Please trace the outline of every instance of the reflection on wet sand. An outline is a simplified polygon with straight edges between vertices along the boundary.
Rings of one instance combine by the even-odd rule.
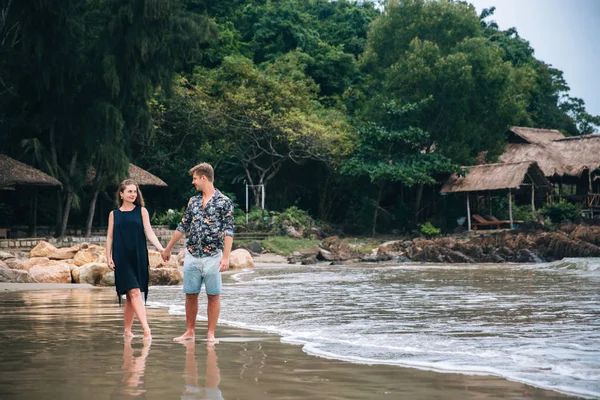
[[[185,384],[183,393],[180,399],[187,400],[195,400],[200,399],[215,400],[219,400],[223,399],[222,394],[218,386],[221,379],[220,374],[220,370],[218,366],[215,345],[211,343],[207,343],[206,368],[205,379],[203,388],[198,385],[198,366],[196,361],[195,348],[195,341],[188,341],[184,343],[186,348],[185,355],[185,361],[184,376]]]
[[[148,309],[154,339],[151,346],[138,339],[124,343],[122,335],[122,311],[114,300],[114,290],[75,290],[65,293],[55,290],[0,294],[0,366],[0,400],[42,399],[84,399],[89,400],[122,399],[234,399],[255,400],[284,398],[290,400],[319,399],[327,400],[385,398],[462,400],[473,399],[482,400],[510,399],[563,400],[571,397],[492,377],[436,373],[384,365],[365,365],[308,356],[301,347],[282,344],[278,336],[220,326],[218,333],[222,340],[216,346],[206,346],[206,342],[186,343],[185,349],[171,340],[181,323],[181,316],[171,316],[163,309]]]
[[[125,338],[124,342],[122,371],[124,371],[123,376],[118,386],[116,387],[111,399],[121,399],[132,398],[141,399],[146,398],[146,391],[144,378],[144,374],[146,366],[146,360],[150,351],[151,341],[144,341],[140,356],[135,357],[131,338]]]

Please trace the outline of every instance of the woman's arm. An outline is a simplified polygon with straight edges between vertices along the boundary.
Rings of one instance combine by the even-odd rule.
[[[157,237],[153,231],[150,221],[149,214],[146,208],[144,206],[142,209],[142,214],[144,230],[146,236],[158,251],[162,253],[164,249]]]
[[[108,224],[106,243],[106,255],[107,263],[109,268],[114,271],[115,268],[113,259],[112,258],[113,231],[114,227],[114,218],[112,210],[109,215]]]

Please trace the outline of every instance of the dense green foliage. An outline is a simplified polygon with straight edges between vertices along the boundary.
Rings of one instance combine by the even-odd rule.
[[[493,21],[493,8],[478,16],[470,4],[445,0],[389,0],[381,5],[367,1],[340,0],[222,1],[193,0],[63,1],[60,7],[48,0],[4,1],[0,11],[0,152],[35,166],[60,180],[64,186],[58,195],[46,190],[39,200],[39,223],[56,225],[57,236],[69,225],[105,225],[116,182],[124,177],[130,161],[167,181],[169,188],[142,188],[155,223],[175,224],[167,209],[181,209],[194,192],[187,170],[203,160],[216,168],[216,186],[232,196],[240,207],[245,200],[245,182],[250,186],[250,205],[260,204],[259,183],[265,184],[267,211],[252,211],[254,227],[273,230],[282,218],[314,218],[353,233],[409,230],[445,212],[439,204],[439,183],[460,165],[472,164],[483,151],[491,162],[504,150],[507,126],[518,125],[559,129],[569,135],[592,133],[600,124],[600,117],[588,114],[581,99],[569,97],[569,88],[560,71],[536,59],[532,48],[513,28],[502,32]],[[13,224],[25,224],[28,200],[16,194],[2,194],[0,212]],[[238,211],[237,221],[245,225],[245,217]]]
[[[553,204],[549,204],[540,211],[542,215],[549,217],[551,221],[555,223],[559,223],[563,221],[568,220],[572,221],[579,217],[581,211],[580,207],[574,204],[561,200],[560,202]]]

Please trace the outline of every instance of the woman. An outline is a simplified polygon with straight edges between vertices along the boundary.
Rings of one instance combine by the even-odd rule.
[[[120,184],[117,193],[118,209],[112,211],[109,216],[106,246],[106,255],[109,268],[115,272],[115,285],[120,304],[122,295],[126,294],[126,302],[124,312],[124,337],[129,338],[134,336],[131,330],[135,313],[142,326],[144,333],[144,340],[151,340],[151,331],[147,322],[144,303],[141,297],[142,291],[147,299],[149,276],[149,264],[146,237],[162,255],[163,248],[153,231],[150,222],[149,214],[144,205],[143,197],[136,182],[128,178]]]

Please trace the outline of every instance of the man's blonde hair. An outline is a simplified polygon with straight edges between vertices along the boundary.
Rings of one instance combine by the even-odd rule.
[[[213,182],[214,180],[214,172],[213,168],[210,164],[206,163],[200,163],[189,170],[190,175],[198,174],[201,178],[202,175],[206,176],[206,177],[209,182]]]

